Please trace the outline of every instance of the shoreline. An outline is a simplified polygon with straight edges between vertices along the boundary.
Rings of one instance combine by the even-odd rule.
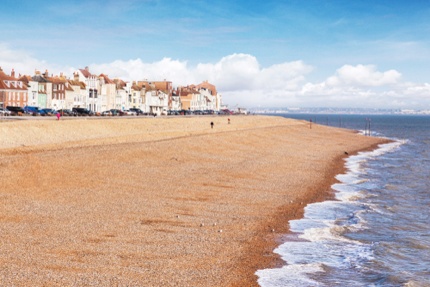
[[[335,177],[340,174],[344,174],[347,170],[345,163],[345,159],[358,154],[360,152],[376,150],[380,144],[390,142],[390,140],[385,140],[369,147],[356,150],[346,155],[341,156],[333,162],[331,172],[327,173],[322,181],[322,185],[314,187],[304,193],[302,199],[301,197],[294,207],[288,204],[281,206],[271,219],[262,225],[271,227],[276,233],[271,235],[265,227],[262,232],[267,232],[267,238],[264,245],[261,241],[249,245],[248,250],[250,257],[256,257],[251,261],[255,263],[250,265],[253,267],[244,271],[247,275],[233,283],[231,286],[261,286],[257,283],[258,277],[255,272],[262,269],[281,268],[288,264],[277,254],[273,252],[276,248],[286,242],[284,239],[286,235],[290,233],[289,226],[289,221],[303,218],[304,214],[304,208],[309,204],[331,200],[335,198],[335,192],[332,188],[333,184],[340,182]],[[254,276],[256,278],[250,279]]]
[[[70,121],[32,123],[4,126],[0,124],[0,134],[8,132],[16,138],[12,141],[3,140],[7,148],[0,150],[2,176],[18,180],[26,172],[32,174],[25,177],[27,181],[19,188],[8,182],[1,184],[4,210],[0,214],[0,227],[9,231],[0,238],[15,250],[2,247],[0,253],[8,255],[0,262],[16,267],[0,272],[1,278],[12,280],[7,273],[25,268],[41,270],[39,275],[24,272],[13,284],[33,283],[43,285],[55,281],[44,281],[47,276],[63,283],[75,282],[76,286],[83,286],[85,282],[116,282],[120,284],[156,284],[191,286],[258,286],[255,271],[284,264],[273,252],[283,234],[288,232],[288,220],[301,217],[307,203],[324,200],[333,196],[331,185],[336,181],[334,176],[345,170],[343,159],[345,150],[350,154],[373,147],[387,140],[356,135],[351,131],[316,125],[310,130],[305,122],[275,117],[248,116],[238,117],[234,116],[231,125],[225,124],[226,118],[150,119],[134,119],[126,122]],[[31,228],[30,222],[37,222],[44,235],[49,235],[53,242],[46,242],[38,231]],[[16,239],[11,235],[20,232],[36,241],[38,249],[33,251],[31,239]],[[61,132],[78,129],[79,140]],[[22,135],[21,130],[28,125],[33,137]],[[26,251],[31,254],[30,258],[13,260]],[[33,136],[40,131],[46,131],[49,139]],[[48,183],[62,183],[62,190],[50,187]],[[213,131],[208,124],[212,119],[216,123]],[[47,162],[53,162],[49,169],[45,166]],[[69,164],[56,163],[62,159]],[[36,211],[35,202],[41,206]]]

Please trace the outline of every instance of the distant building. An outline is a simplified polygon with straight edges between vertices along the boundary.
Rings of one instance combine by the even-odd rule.
[[[28,98],[28,88],[26,84],[15,77],[15,71],[12,69],[11,75],[7,75],[0,67],[0,107],[15,106],[23,107],[27,104]]]
[[[52,84],[52,89],[51,96],[48,100],[48,107],[55,109],[53,110],[57,110],[65,108],[65,103],[66,89],[67,79],[62,75],[64,74],[60,74],[60,76],[53,76],[49,77],[48,72],[46,70],[45,75],[46,80]]]
[[[170,108],[170,104],[172,103],[173,91],[172,82],[164,80],[165,81],[149,81],[146,80],[142,81],[138,81],[137,86],[141,87],[144,95],[143,100],[144,106],[143,104],[142,110],[150,114],[154,114],[158,115],[167,114],[167,112]]]
[[[89,68],[85,66],[85,69],[80,69],[74,72],[74,80],[85,83],[86,90],[86,94],[87,98],[85,100],[85,108],[95,112],[101,112],[101,98],[99,97],[100,87],[100,82],[98,76],[90,73]]]
[[[212,110],[217,111],[221,109],[222,99],[215,86],[207,81],[197,85],[191,85],[174,89],[171,81],[150,81],[146,80],[140,81],[126,82],[120,79],[111,79],[105,74],[96,75],[91,73],[88,67],[74,71],[72,79],[66,78],[62,73],[58,76],[49,75],[48,70],[42,73],[36,69],[34,76],[21,76],[17,80],[14,69],[9,76],[0,69],[0,105],[5,106],[9,105],[22,107],[26,105],[36,106],[40,108],[71,109],[75,107],[86,108],[96,112],[100,112],[113,109],[127,110],[131,108],[138,108],[145,112],[152,114],[167,114],[167,110]]]
[[[182,109],[194,111],[197,110],[210,110],[219,111],[221,107],[221,95],[218,94],[215,86],[206,81],[198,85],[191,85],[184,87],[178,87],[176,93],[180,96],[180,100],[182,105]]]
[[[106,75],[100,73],[99,78],[100,85],[101,107],[101,111],[104,111],[112,109],[116,109],[116,100],[117,94],[116,87],[116,83]]]
[[[68,80],[66,89],[65,104],[64,108],[69,109],[71,109],[75,107],[86,107],[87,94],[86,87],[85,83],[77,80]]]

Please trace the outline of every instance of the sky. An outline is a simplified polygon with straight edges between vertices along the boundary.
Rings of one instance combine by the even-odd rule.
[[[17,74],[33,75],[36,69],[56,75],[61,73],[71,77],[74,71],[88,66],[92,74],[106,74],[111,78],[120,78],[127,81],[140,80],[160,81],[165,79],[171,81],[174,87],[200,83],[206,80],[215,85],[228,107],[279,107],[292,108],[301,107],[430,109],[430,2],[426,0],[270,0],[258,1],[248,0],[176,1],[158,0],[77,0],[73,1],[57,0],[3,0],[0,12],[0,67],[8,74],[13,68]]]

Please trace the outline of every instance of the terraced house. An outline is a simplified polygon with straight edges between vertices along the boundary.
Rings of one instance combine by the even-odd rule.
[[[170,108],[169,104],[173,93],[173,89],[172,82],[164,80],[165,81],[139,81],[136,86],[141,87],[141,93],[143,96],[142,105],[141,109],[145,112],[158,115],[167,114],[167,112]]]
[[[217,91],[215,86],[211,84],[207,81],[205,81],[198,85],[191,85],[184,87],[178,87],[175,93],[180,96],[180,100],[182,105],[182,109],[187,110],[194,111],[199,110],[203,111],[206,110],[210,110],[219,111],[221,107],[222,97]]]
[[[75,81],[77,81],[85,83],[86,92],[85,105],[80,107],[87,108],[95,112],[101,112],[102,104],[101,96],[99,98],[100,84],[99,78],[96,74],[91,74],[88,67],[85,67],[85,69],[80,69],[75,72],[74,77]]]
[[[14,106],[18,106],[22,107],[27,104],[28,98],[28,88],[26,84],[22,81],[15,77],[15,72],[12,68],[11,74],[7,75],[0,67],[0,107]]]
[[[52,96],[52,83],[44,76],[48,76],[48,70],[43,75],[39,70],[35,70],[34,76],[30,77],[25,77],[29,79],[28,83],[29,89],[29,100],[27,105],[32,106],[37,106],[41,108],[46,108],[50,107]]]
[[[216,111],[221,109],[221,96],[217,91],[215,86],[205,81],[198,85],[191,85],[174,89],[172,82],[167,80],[159,81],[150,81],[146,80],[140,81],[126,82],[120,79],[111,79],[105,74],[96,75],[91,73],[88,67],[74,71],[72,80],[61,74],[59,76],[49,75],[48,70],[42,73],[36,69],[34,76],[23,75],[17,80],[14,69],[9,76],[0,68],[0,106],[16,106],[23,107],[27,105],[42,108],[62,109],[85,108],[95,112],[101,112],[112,109],[127,110],[131,108],[138,108],[147,113],[159,115],[166,114],[168,110],[212,110]]]

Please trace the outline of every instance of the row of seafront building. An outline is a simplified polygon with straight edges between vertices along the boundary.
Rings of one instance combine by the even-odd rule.
[[[57,76],[49,75],[47,70],[43,73],[37,70],[33,76],[21,75],[16,77],[14,69],[8,76],[0,67],[0,107],[15,106],[36,106],[40,108],[51,108],[57,110],[61,109],[84,108],[97,112],[113,109],[127,110],[131,108],[138,108],[147,113],[160,115],[169,110],[209,110],[220,111],[222,102],[222,97],[217,91],[215,86],[206,81],[196,85],[181,86],[173,88],[172,82],[166,80],[160,81],[150,81],[144,80],[140,81],[126,82],[120,79],[111,79],[105,74],[96,75],[91,73],[87,67],[73,72],[73,78],[68,78],[61,74]]]

